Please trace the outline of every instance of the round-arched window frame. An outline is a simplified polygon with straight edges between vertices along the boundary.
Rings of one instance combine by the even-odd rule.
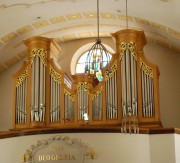
[[[89,43],[82,46],[75,52],[72,58],[70,66],[71,73],[72,75],[76,74],[76,66],[80,58],[84,53],[88,52],[88,50],[94,45],[94,41],[93,43]],[[114,52],[115,54],[115,51],[109,46],[103,43],[103,44],[108,52],[109,52],[112,56]]]
[[[98,56],[94,59],[98,61],[97,65],[96,63],[96,67],[97,73],[96,71],[96,76],[99,81],[102,81],[103,79],[102,73],[100,69],[100,65],[101,63],[99,62],[103,62],[102,67],[105,67],[110,60],[111,60],[112,56],[113,55],[109,52],[108,51],[106,52],[102,50],[103,58],[102,56],[103,60],[104,61],[100,61],[100,58],[99,60]],[[87,63],[86,64],[87,55],[88,55],[90,51],[87,51],[83,53],[79,58],[76,64],[76,73],[85,73],[85,67]],[[94,56],[92,55],[90,60],[92,60],[89,62],[93,62]],[[90,68],[90,72],[93,73],[94,73],[91,67]],[[98,48],[97,53],[99,52],[100,54],[100,50]]]

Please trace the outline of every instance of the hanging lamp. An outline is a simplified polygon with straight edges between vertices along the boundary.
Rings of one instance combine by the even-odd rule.
[[[101,40],[99,36],[99,0],[97,0],[97,38],[95,44],[92,46],[88,52],[86,59],[85,66],[85,74],[89,76],[92,75],[95,77],[96,77],[97,73],[102,73],[102,77],[103,75],[103,69],[105,66],[106,71],[105,71],[107,75],[109,72],[109,63],[111,58],[109,53],[106,49],[105,47],[101,42]]]

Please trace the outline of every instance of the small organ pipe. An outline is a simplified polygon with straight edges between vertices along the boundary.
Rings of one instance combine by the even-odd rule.
[[[143,102],[143,115],[145,118],[145,87],[144,74],[143,70],[141,70],[142,86],[142,94],[143,100],[142,98]]]
[[[25,109],[25,113],[24,111],[25,119],[25,124],[27,121],[27,113],[26,108],[27,110],[26,106],[26,102],[27,90],[27,77],[25,80],[25,107],[24,105]]]
[[[21,125],[22,121],[22,82],[20,85],[20,103],[19,116],[19,122]]]
[[[52,82],[53,78],[52,80],[52,75],[50,75],[50,84],[51,82],[50,91],[51,91],[50,94],[50,120],[52,123],[52,117],[53,103],[52,93],[53,91],[53,82],[52,84],[53,80]]]
[[[18,123],[17,119],[18,115],[18,87],[16,87],[16,108],[15,113],[16,111],[15,115],[16,113],[15,118],[15,123]]]
[[[102,97],[101,99],[102,95],[102,92],[98,95],[99,99],[98,98],[99,103],[98,116],[99,121],[101,118],[101,109],[102,105],[101,107],[102,103]]]
[[[150,89],[149,88],[150,91],[150,96],[149,101],[150,113],[150,117],[152,117],[152,79],[153,78],[149,77],[149,81],[150,85],[149,83],[150,87],[149,85]]]
[[[135,114],[137,117],[137,66],[135,58],[133,61],[134,73],[134,93],[135,107]]]
[[[34,81],[35,83],[34,76],[34,62],[32,63],[32,67],[31,74],[32,72],[31,77],[31,105],[32,109],[31,107],[32,111],[34,108],[34,92],[35,94],[34,87]]]
[[[20,110],[21,116],[21,123],[23,123],[23,115],[24,107],[23,109],[24,103],[24,95],[23,97],[24,93],[23,86],[24,82],[22,82],[21,85],[21,112]]]
[[[52,82],[53,80],[53,97],[52,95],[53,101],[53,109],[52,107],[53,111],[52,109],[53,113],[53,123],[55,119],[55,82],[53,78]]]
[[[39,64],[39,59],[37,55],[35,58],[35,80],[34,78],[35,82],[35,91],[34,89],[35,93],[35,98],[34,96],[35,100],[35,111],[37,114],[38,110],[38,96],[39,98],[38,93],[38,79],[39,71],[39,67],[38,62]],[[36,120],[37,122],[37,119]]]
[[[114,119],[114,74],[111,78],[111,94],[112,92],[111,96],[112,100],[110,101],[112,102],[111,105],[111,119]]]
[[[126,77],[127,89],[127,101],[126,105],[128,105],[128,108],[131,102],[130,95],[130,75],[129,60],[129,51],[127,48],[126,53],[126,75],[125,73]]]
[[[115,85],[114,83],[115,95],[115,101],[114,99],[115,103],[115,116],[116,120],[118,116],[117,113],[117,76],[116,78],[117,74],[117,71],[115,71],[114,76],[115,80],[114,78],[115,83],[114,81]]]
[[[79,112],[78,117],[80,120],[80,91],[79,89],[78,96],[78,114]]]
[[[57,95],[58,91],[57,88],[57,82],[55,80],[55,121],[57,121],[57,108],[58,110],[57,103]]]
[[[43,63],[42,62],[38,63],[40,64],[40,80],[39,78],[40,82],[40,86],[39,84],[40,88],[39,96],[40,100],[40,108],[42,108],[43,104],[43,99],[44,101],[43,95],[44,97],[43,90],[43,86],[44,88],[43,83],[44,85],[43,78]]]
[[[17,99],[16,104],[17,102],[16,112],[17,118],[16,119],[16,123],[19,124],[19,102],[20,104],[19,99],[20,101],[19,96],[19,86],[16,88],[17,92]]]
[[[130,60],[131,68],[130,66],[131,70],[131,75],[130,73],[131,77],[131,100],[132,114],[135,115],[136,110],[135,106],[136,108],[135,103],[135,92],[136,94],[135,89],[135,74],[134,76],[136,69],[134,69],[134,59],[133,55],[130,56]]]
[[[59,123],[59,108],[60,110],[59,103],[59,92],[60,94],[59,90],[60,86],[61,85],[57,84],[57,120]]]

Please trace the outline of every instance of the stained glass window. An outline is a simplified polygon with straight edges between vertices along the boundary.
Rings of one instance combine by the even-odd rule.
[[[96,69],[96,76],[100,82],[101,81],[102,81],[103,78],[102,73],[100,69],[100,56],[97,55],[96,58],[93,56],[91,58],[90,63],[91,73],[90,71],[91,75],[93,72],[92,67],[93,65]],[[87,52],[83,53],[79,59],[76,65],[76,73],[85,73],[85,64],[87,56],[89,52],[88,50]],[[109,52],[107,56],[104,51],[103,55],[103,58],[102,67],[104,67],[108,64],[106,63],[111,60],[112,55]],[[98,62],[98,64],[94,65],[92,64],[93,60],[97,60]],[[98,52],[100,50],[97,50],[97,54]]]

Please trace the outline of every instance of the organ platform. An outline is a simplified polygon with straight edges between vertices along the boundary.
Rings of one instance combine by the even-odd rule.
[[[24,42],[28,49],[28,59],[24,63],[21,68],[14,76],[14,98],[13,119],[12,130],[18,130],[34,128],[75,128],[82,127],[87,128],[91,126],[98,127],[107,127],[116,126],[120,127],[128,124],[129,126],[143,128],[161,128],[159,101],[159,83],[158,79],[160,74],[157,65],[150,63],[144,55],[143,48],[146,43],[144,32],[128,29],[130,30],[122,30],[112,34],[116,41],[116,50],[115,54],[112,54],[112,58],[108,66],[110,71],[107,74],[105,66],[103,74],[103,79],[100,83],[94,76],[84,74],[76,74],[72,76],[72,80],[70,80],[62,69],[59,69],[51,57],[51,49],[52,39],[41,37],[33,37],[26,40]]]

